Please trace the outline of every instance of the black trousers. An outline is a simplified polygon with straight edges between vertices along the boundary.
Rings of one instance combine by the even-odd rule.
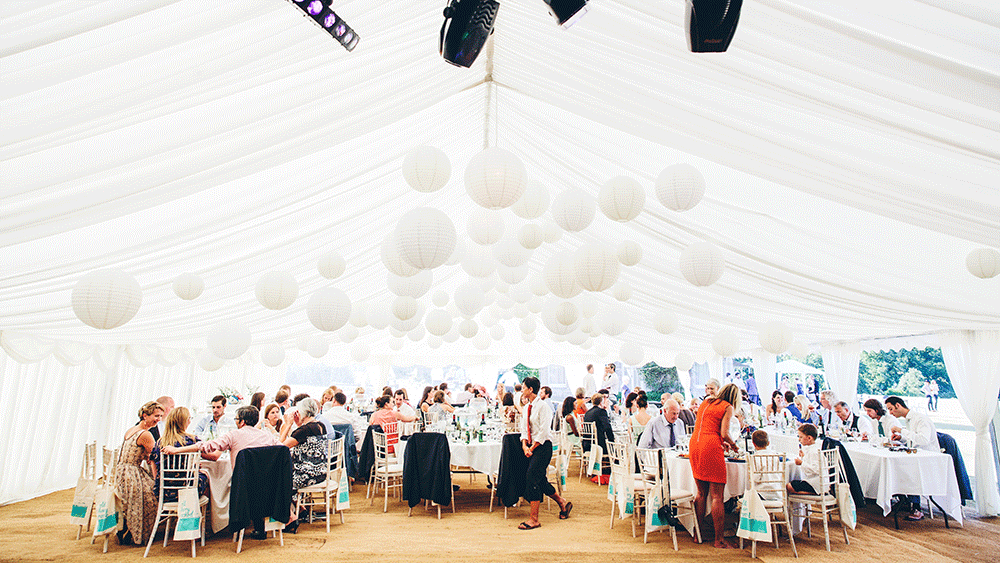
[[[541,501],[546,496],[555,495],[555,489],[547,479],[547,469],[551,461],[553,451],[551,441],[547,441],[534,450],[532,454],[528,459],[524,495],[524,499],[529,502]]]

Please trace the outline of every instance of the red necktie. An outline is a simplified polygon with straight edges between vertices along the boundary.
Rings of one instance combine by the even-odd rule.
[[[529,447],[532,443],[531,434],[531,425],[530,421],[531,411],[531,403],[529,403],[527,410],[527,418],[526,423],[527,431],[527,435]]]

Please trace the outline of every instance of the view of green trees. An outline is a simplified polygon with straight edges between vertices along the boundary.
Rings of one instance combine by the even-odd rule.
[[[955,394],[947,374],[940,348],[927,348],[922,349],[880,351],[870,352],[864,350],[861,354],[858,388],[858,393],[881,395],[922,396],[921,386],[928,377],[938,382],[940,398],[954,398]],[[822,357],[818,354],[810,354],[803,362],[821,369],[823,368]],[[791,356],[778,356],[779,362]]]
[[[638,369],[642,376],[647,394],[647,396],[654,400],[658,400],[661,395],[666,392],[684,392],[675,367],[665,368],[653,362],[650,362]]]

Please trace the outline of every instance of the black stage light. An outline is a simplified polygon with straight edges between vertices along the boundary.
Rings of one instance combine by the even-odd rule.
[[[456,66],[470,67],[476,58],[492,32],[499,7],[499,0],[451,0],[444,10],[445,21],[442,26],[439,41],[439,51],[446,61]]]
[[[347,51],[352,51],[359,41],[359,37],[349,25],[332,10],[332,0],[289,0],[295,6],[305,13],[308,17],[339,42]]]
[[[743,0],[686,0],[687,8],[685,16],[687,33],[690,50],[694,52],[725,52],[734,36],[738,21]]]
[[[588,0],[543,0],[548,5],[550,14],[556,19],[557,24],[567,29],[579,20],[588,10],[587,4]]]

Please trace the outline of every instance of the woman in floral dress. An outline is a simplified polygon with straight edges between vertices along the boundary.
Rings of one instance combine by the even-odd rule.
[[[118,533],[119,543],[123,545],[144,545],[148,539],[153,527],[157,505],[153,476],[140,464],[147,459],[155,446],[155,441],[149,429],[155,426],[163,417],[163,407],[154,400],[142,406],[139,413],[140,422],[126,432],[114,472],[113,481],[124,519],[124,527]]]

